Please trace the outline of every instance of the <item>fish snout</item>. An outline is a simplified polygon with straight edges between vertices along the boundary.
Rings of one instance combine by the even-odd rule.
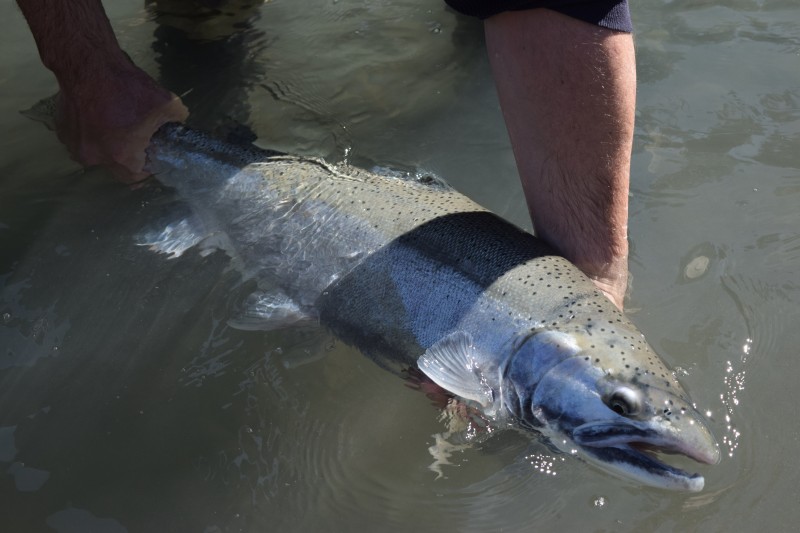
[[[575,443],[581,446],[594,448],[611,447],[630,447],[641,451],[645,450],[669,454],[681,454],[703,464],[717,464],[720,460],[720,450],[716,441],[704,424],[691,418],[679,427],[652,421],[643,422],[627,419],[588,422],[574,429],[572,437]]]

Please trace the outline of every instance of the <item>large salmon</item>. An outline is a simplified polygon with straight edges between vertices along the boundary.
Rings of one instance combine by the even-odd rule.
[[[437,180],[392,178],[347,166],[335,166],[318,159],[288,155],[225,142],[172,123],[155,134],[148,153],[149,167],[161,182],[175,188],[196,212],[195,221],[172,227],[159,245],[178,252],[194,244],[222,246],[245,276],[257,280],[260,289],[250,297],[248,312],[233,323],[241,327],[271,329],[300,321],[317,321],[382,365],[395,370],[416,366],[443,389],[480,408],[487,417],[546,435],[557,448],[580,455],[610,471],[655,487],[700,491],[705,479],[666,464],[653,452],[678,453],[710,465],[719,461],[719,448],[687,394],[634,325],[606,299],[583,273],[532,235],[508,223]]]

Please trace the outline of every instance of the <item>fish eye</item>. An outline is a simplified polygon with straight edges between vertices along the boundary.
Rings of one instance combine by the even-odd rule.
[[[641,401],[640,394],[636,391],[627,387],[619,387],[610,395],[606,402],[609,408],[621,416],[630,417],[639,414],[641,407]]]

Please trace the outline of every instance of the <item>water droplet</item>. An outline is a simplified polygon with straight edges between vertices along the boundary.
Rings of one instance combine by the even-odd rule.
[[[743,346],[743,353],[748,356],[752,348],[752,340],[753,339],[747,338]]]
[[[600,508],[604,506],[606,503],[606,501],[604,497],[601,496],[596,498],[595,499],[593,503],[596,508]]]

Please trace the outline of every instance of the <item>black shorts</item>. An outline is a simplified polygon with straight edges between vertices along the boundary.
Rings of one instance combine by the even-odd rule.
[[[461,13],[485,19],[495,14],[505,11],[522,10],[536,8],[547,8],[580,20],[588,22],[614,30],[631,33],[633,29],[627,0],[445,0],[447,4]]]

